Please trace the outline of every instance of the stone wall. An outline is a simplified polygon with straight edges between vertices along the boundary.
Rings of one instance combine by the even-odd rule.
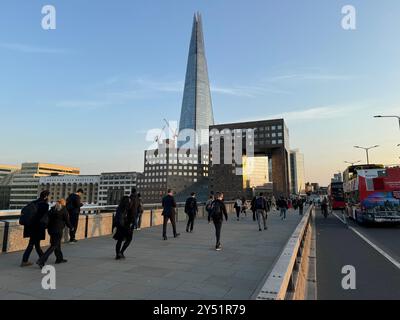
[[[2,252],[3,247],[4,233],[5,223],[0,221],[0,255]]]

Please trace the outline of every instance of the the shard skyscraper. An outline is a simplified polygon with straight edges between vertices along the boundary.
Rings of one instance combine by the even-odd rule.
[[[181,141],[177,143],[180,148],[187,140],[187,135],[181,130],[188,129],[196,130],[197,138],[195,139],[191,136],[191,141],[195,141],[195,145],[204,144],[208,144],[208,133],[209,126],[214,124],[214,120],[211,97],[208,73],[207,64],[205,53],[201,14],[197,13],[194,16],[192,32],[189,51],[181,113],[179,126],[180,138]]]

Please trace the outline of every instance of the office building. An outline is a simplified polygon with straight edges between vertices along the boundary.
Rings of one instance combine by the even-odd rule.
[[[109,173],[102,173],[100,177],[99,193],[98,198],[99,199],[98,203],[103,206],[108,205],[117,205],[120,201],[123,196],[129,196],[131,192],[132,188],[137,188],[138,179],[141,174],[137,172],[111,172]]]
[[[291,188],[291,194],[295,194],[296,195],[305,193],[305,181],[304,158],[304,154],[300,153],[298,149],[295,149],[290,151],[290,158]]]
[[[85,192],[81,198],[82,203],[87,204],[91,204],[95,205],[98,204],[98,196],[100,180],[100,175],[50,175],[52,176],[40,177],[39,180],[39,186],[37,191],[37,195],[39,195],[41,191],[48,190],[50,191],[51,201],[54,202],[60,199],[66,199],[71,193],[75,193],[78,189],[82,189]]]
[[[288,196],[290,191],[289,154],[289,136],[288,129],[283,119],[237,123],[222,124],[210,126],[210,191],[217,192],[219,191],[224,193],[225,199],[230,200],[245,192],[244,187],[246,184],[246,172],[243,171],[243,157],[257,157],[268,158],[268,165],[264,162],[264,170],[268,170],[262,175],[262,181],[270,177],[269,181],[272,182],[273,193],[277,196],[283,195]]]
[[[213,113],[207,65],[205,52],[202,22],[202,16],[197,12],[194,17],[187,66],[181,113],[179,128],[180,138],[178,142],[178,147],[182,147],[185,142],[186,136],[182,130],[188,129],[195,130],[198,138],[191,136],[191,141],[190,148],[194,148],[202,144],[208,144],[208,130],[210,125],[214,124],[214,120]]]
[[[145,150],[145,159],[144,172],[138,181],[138,188],[145,203],[160,203],[162,196],[165,195],[168,189],[173,189],[176,195],[177,200],[181,201],[193,191],[198,193],[198,198],[203,198],[207,196],[208,190],[208,183],[206,180],[208,176],[208,148],[201,149],[195,149],[195,151],[186,151],[184,152],[180,149],[175,147],[175,142],[166,138],[157,150]]]
[[[23,163],[20,172],[14,175],[11,185],[10,204],[10,209],[21,209],[28,203],[36,199],[38,191],[40,177],[55,175],[79,175],[80,171],[79,168],[68,167],[54,164],[34,163]]]

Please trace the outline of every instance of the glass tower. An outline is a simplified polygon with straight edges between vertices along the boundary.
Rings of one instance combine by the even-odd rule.
[[[209,126],[214,124],[212,105],[206,57],[205,54],[201,14],[195,13],[194,18],[189,51],[184,90],[179,127],[179,136],[178,147],[184,146],[193,148],[199,145],[209,143],[209,139],[208,134]],[[197,135],[194,136],[184,129],[195,130]],[[187,143],[189,136],[192,143]]]

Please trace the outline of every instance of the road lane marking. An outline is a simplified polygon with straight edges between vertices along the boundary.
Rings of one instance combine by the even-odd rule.
[[[400,270],[400,262],[399,262],[375,244],[365,236],[354,228],[350,226],[348,226],[348,229],[350,229],[361,238],[366,242],[373,248],[383,256],[389,261],[397,268]],[[332,214],[342,222],[344,223],[344,220],[339,217],[336,213],[332,212]]]

